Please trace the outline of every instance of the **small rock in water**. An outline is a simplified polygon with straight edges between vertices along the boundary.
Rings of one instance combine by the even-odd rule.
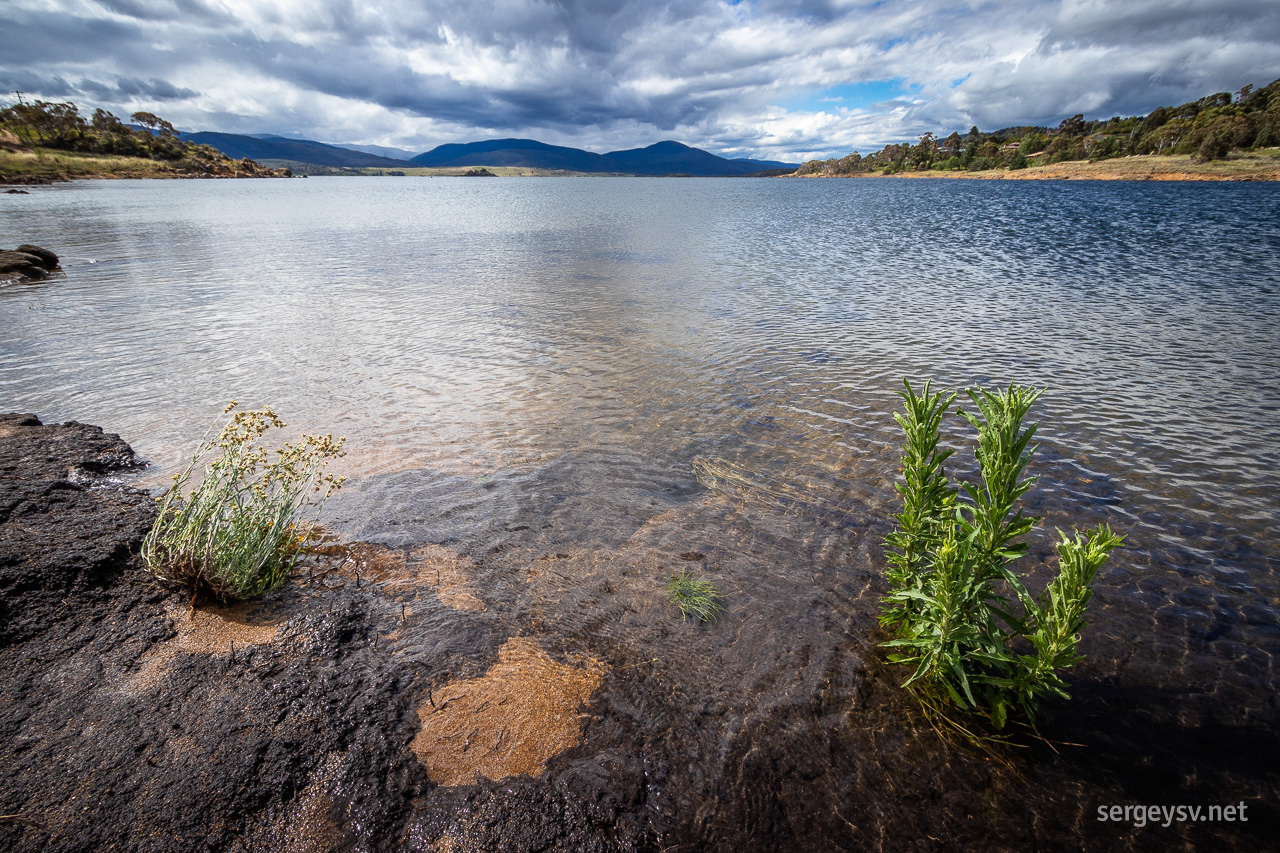
[[[54,252],[31,244],[22,244],[14,250],[0,250],[0,278],[13,278],[29,280],[40,280],[48,277],[48,273],[59,268],[59,258]]]
[[[53,271],[59,267],[59,256],[51,251],[32,244],[20,244],[15,251],[34,256],[40,259],[46,270]]]

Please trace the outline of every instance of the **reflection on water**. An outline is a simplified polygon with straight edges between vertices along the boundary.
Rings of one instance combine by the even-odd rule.
[[[895,393],[903,375],[955,386],[1014,381],[1050,387],[1036,411],[1042,424],[1034,508],[1051,528],[1109,522],[1130,539],[1106,570],[1086,644],[1101,677],[1128,674],[1160,689],[1193,683],[1240,719],[1256,713],[1276,687],[1280,447],[1280,192],[1272,185],[1140,185],[931,181],[314,179],[288,182],[107,182],[54,187],[6,199],[0,243],[36,242],[61,253],[66,274],[42,283],[0,287],[0,408],[104,424],[154,463],[144,482],[165,483],[227,400],[273,405],[296,428],[347,435],[349,482],[329,513],[340,533],[391,547],[416,566],[414,548],[450,548],[449,566],[466,565],[474,607],[449,607],[426,589],[414,605],[430,632],[401,624],[395,641],[426,656],[458,645],[438,638],[446,624],[491,632],[490,665],[500,639],[523,630],[554,632],[569,651],[633,664],[661,648],[663,677],[730,722],[707,734],[706,755],[721,755],[773,707],[820,693],[842,654],[843,630],[873,612],[896,461]],[[692,645],[671,637],[659,585],[682,553],[698,550],[728,595],[729,616]],[[1043,563],[1051,550],[1044,535],[1032,556]]]

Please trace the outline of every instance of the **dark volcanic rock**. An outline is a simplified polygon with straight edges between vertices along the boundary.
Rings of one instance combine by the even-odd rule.
[[[0,850],[192,850],[250,846],[242,836],[251,825],[263,831],[306,786],[314,770],[325,762],[325,779],[340,784],[352,772],[362,780],[363,794],[379,802],[376,813],[360,814],[362,831],[382,835],[397,818],[399,803],[425,776],[405,747],[417,723],[388,671],[369,665],[368,619],[359,599],[334,599],[316,612],[294,613],[273,642],[230,646],[174,642],[188,603],[156,586],[136,563],[136,550],[155,516],[154,502],[147,494],[113,485],[102,476],[137,465],[131,450],[119,437],[82,424],[43,426],[31,414],[0,417],[0,588],[5,608],[0,636],[0,764],[6,771],[0,799]],[[349,837],[343,820],[322,810],[294,838],[306,838],[330,825],[337,840]]]
[[[21,252],[11,251],[0,251],[0,276],[13,277],[15,276],[28,279],[42,279],[47,277],[47,271],[38,257]]]
[[[46,278],[49,272],[59,268],[59,259],[56,254],[46,249],[29,244],[23,244],[15,250],[0,250],[0,277],[19,277],[31,280],[38,280]]]
[[[152,521],[155,505],[146,495],[91,487],[100,476],[138,465],[130,448],[117,435],[105,434],[100,428],[76,423],[44,427],[34,415],[12,414],[0,416],[0,647],[31,636],[56,623],[68,595],[89,595],[111,584],[121,575]]]
[[[49,271],[53,271],[59,267],[59,257],[51,251],[31,244],[20,244],[15,251],[34,256],[39,259],[45,269]]]
[[[137,550],[155,515],[153,499],[109,477],[138,464],[121,438],[78,423],[44,427],[32,414],[0,416],[0,769],[0,851],[428,850],[473,809],[478,821],[465,820],[466,849],[646,850],[642,811],[620,812],[636,800],[640,770],[622,758],[603,772],[587,760],[555,776],[449,789],[435,787],[408,746],[420,726],[416,711],[434,680],[449,677],[450,659],[406,661],[386,648],[395,619],[373,585],[329,567],[322,582],[300,577],[262,602],[230,609],[190,602],[158,586],[138,564]],[[493,643],[483,629],[467,634],[479,649]]]

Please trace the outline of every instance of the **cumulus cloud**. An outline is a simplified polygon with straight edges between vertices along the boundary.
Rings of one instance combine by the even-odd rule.
[[[651,0],[84,0],[9,0],[0,18],[0,85],[36,96],[71,100],[124,114],[141,109],[160,113],[184,129],[283,133],[330,141],[382,144],[422,150],[443,142],[516,135],[604,151],[673,138],[728,155],[790,160],[868,150],[930,131],[1050,123],[1079,111],[1093,117],[1135,113],[1280,76],[1280,6],[1272,0],[888,0]],[[856,83],[893,88],[892,96],[858,100]]]

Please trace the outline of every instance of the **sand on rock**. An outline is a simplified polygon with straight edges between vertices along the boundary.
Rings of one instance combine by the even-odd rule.
[[[480,678],[453,682],[436,692],[417,710],[423,726],[410,747],[426,767],[431,780],[446,786],[474,784],[479,777],[495,780],[520,775],[539,776],[549,758],[577,744],[581,736],[581,710],[603,678],[603,665],[590,658],[580,666],[557,663],[532,638],[512,637],[499,650],[499,661]]]

